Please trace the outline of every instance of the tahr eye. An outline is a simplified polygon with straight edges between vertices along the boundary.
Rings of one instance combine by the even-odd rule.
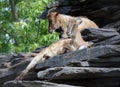
[[[52,21],[53,20],[49,20],[50,24]]]

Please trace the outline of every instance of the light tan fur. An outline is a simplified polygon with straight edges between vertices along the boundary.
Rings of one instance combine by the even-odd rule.
[[[41,61],[41,62],[48,58],[50,58],[58,55],[61,54],[65,53],[67,51],[76,51],[79,47],[80,46],[75,44],[77,43],[73,40],[76,40],[77,38],[76,39],[72,38],[73,39],[70,38],[68,39],[62,39],[57,42],[52,44],[48,47],[44,49],[38,54],[37,53],[37,57],[36,55],[31,62],[29,64],[21,73],[16,79],[17,80],[15,81],[20,80],[33,68],[34,68],[37,63]],[[75,37],[74,34],[73,37]]]
[[[71,22],[73,25],[71,29],[70,28],[68,34],[69,32],[69,36],[71,39],[70,43],[66,45],[66,48],[70,49],[68,50],[71,51],[75,51],[80,49],[78,48],[82,49],[89,46],[90,44],[87,43],[89,42],[85,42],[81,36],[80,31],[78,28],[79,24],[81,24],[81,20],[77,21],[73,20],[71,20]],[[79,48],[82,46],[85,46],[83,48]]]
[[[77,22],[77,21],[81,21],[82,22],[82,26],[81,24],[79,24],[78,29],[81,31],[86,28],[97,28],[99,27],[95,24],[96,23],[92,21],[86,17],[83,16],[75,17],[70,16],[62,14],[58,14],[57,12],[52,12],[48,14],[49,26],[49,32],[52,33],[56,30],[61,27],[64,32],[63,33],[62,38],[67,38],[68,37],[67,34],[67,30],[70,30],[68,29],[69,27],[67,26],[71,26],[72,28],[73,24],[72,25],[71,20],[73,20]]]
[[[49,26],[49,32],[53,33],[54,31],[61,27],[63,31],[62,36],[62,38],[67,38],[71,36],[72,31],[75,31],[71,29],[76,29],[72,27],[74,26],[73,20],[75,22],[77,27],[76,27],[78,32],[77,36],[79,35],[79,37],[77,37],[78,39],[80,43],[86,45],[84,44],[89,45],[87,42],[82,39],[81,31],[87,28],[94,28],[98,29],[98,26],[95,24],[96,23],[87,18],[82,16],[78,17],[74,17],[62,14],[58,14],[57,12],[52,12],[48,14]]]
[[[93,24],[88,23],[88,25],[87,27],[84,23],[83,21],[82,24],[83,22],[82,26],[81,24],[81,20],[77,21],[71,18],[72,19],[67,21],[72,23],[71,24],[71,25],[67,25],[65,26],[70,28],[68,32],[69,34],[70,32],[70,37],[72,38],[67,39],[69,38],[65,39],[62,39],[57,42],[52,44],[48,47],[41,51],[38,55],[33,58],[33,59],[29,64],[23,72],[22,70],[22,73],[15,79],[17,80],[21,80],[24,76],[25,75],[33,68],[34,68],[37,63],[46,59],[46,58],[50,58],[60,54],[62,54],[67,50],[71,51],[75,51],[79,49],[80,46],[84,45],[88,45],[88,43],[83,40],[81,36],[80,32],[84,26],[86,26],[85,28],[88,28],[90,26],[91,28]],[[60,23],[58,23],[58,25],[54,27],[57,28],[58,26],[59,24],[60,26]],[[67,32],[67,28],[65,32],[66,34]],[[52,25],[54,26],[54,24]],[[72,27],[70,26],[72,25]],[[80,28],[80,24],[81,26]],[[63,29],[65,29],[64,27]],[[69,16],[68,17],[69,19]]]
[[[50,58],[60,54],[62,54],[67,51],[74,51],[78,49],[79,47],[79,45],[74,44],[77,42],[73,41],[74,39],[75,38],[72,39],[62,39],[57,42],[52,44],[48,47],[44,49],[38,54],[37,53],[37,57],[36,55],[31,62],[29,64],[21,73],[16,79],[17,80],[15,81],[20,80],[33,68],[34,68],[37,63],[41,61],[41,62],[48,58]]]
[[[67,47],[65,46],[70,43],[71,39],[62,39],[57,42],[52,44],[48,47],[44,49],[38,54],[37,55],[37,56],[33,58],[33,59],[29,64],[23,72],[22,70],[22,73],[15,79],[17,80],[21,80],[24,76],[25,75],[33,68],[34,68],[37,63],[46,59],[47,58],[53,57],[57,55],[62,54],[66,51]]]
[[[60,54],[62,54],[67,51],[76,51],[79,47],[79,46],[76,42],[77,39],[75,34],[73,35],[72,36],[72,40],[71,38],[67,39],[62,39],[57,42],[52,44],[48,47],[44,49],[38,54],[37,53],[37,57],[36,55],[33,59],[25,69],[23,72],[22,70],[22,73],[16,78],[16,82],[18,80],[21,80],[31,69],[35,67],[35,66],[38,62],[43,61],[48,58],[50,58]]]

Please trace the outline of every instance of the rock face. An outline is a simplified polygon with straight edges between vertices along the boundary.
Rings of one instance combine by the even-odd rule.
[[[38,75],[39,78],[44,79],[59,80],[63,80],[61,79],[66,80],[78,80],[83,79],[98,78],[102,78],[107,77],[105,78],[110,77],[120,77],[120,68],[110,68],[112,69],[106,68],[102,68],[86,67],[57,67],[53,68],[50,68],[46,70],[42,71],[39,72]],[[50,73],[52,74],[49,74]]]
[[[26,81],[20,82],[22,81],[17,82],[17,83],[13,81],[8,81],[10,82],[5,83],[3,87],[76,87],[78,86],[65,85],[61,84],[57,84],[48,82],[38,81]]]
[[[110,62],[110,60],[108,57],[107,59],[108,56],[116,58],[114,57],[118,56],[119,57],[120,50],[120,46],[118,45],[112,45],[114,46],[110,45],[105,45],[107,46],[98,46],[91,48],[89,48],[81,50],[75,52],[65,53],[67,54],[57,56],[40,63],[36,66],[36,69],[41,69],[45,67],[48,68],[54,67],[58,67],[70,65],[74,64],[73,65],[78,63],[79,66],[89,66],[94,67],[94,63],[92,64],[92,60],[97,59],[95,60],[100,59],[107,60],[106,63],[108,62]],[[102,64],[100,64],[101,66],[105,67],[111,67],[109,66],[113,63],[111,59],[111,63],[109,63],[109,65],[107,66],[106,64],[104,65],[102,61]],[[116,61],[117,66],[115,67],[119,67],[119,63],[120,61],[117,61]],[[91,61],[90,65],[88,61],[88,60]],[[99,65],[97,66],[101,67]],[[87,63],[84,63],[85,62]],[[98,63],[99,64],[99,61]],[[118,62],[118,65],[117,63]],[[96,64],[95,65],[96,67]]]
[[[55,2],[47,6],[45,11],[44,11],[42,15],[39,16],[39,18],[46,18],[48,10],[49,12],[52,11],[56,11],[60,13],[74,16],[79,16],[81,15],[86,16],[91,19],[95,21],[100,27],[105,26],[107,24],[111,23],[120,19],[120,0],[114,0],[116,1],[112,0],[56,0]]]
[[[37,64],[36,67],[25,76],[24,81],[15,82],[9,80],[14,80],[17,75],[26,67],[31,60],[40,50],[45,49],[43,48],[45,47],[36,49],[33,53],[5,54],[0,54],[0,85],[4,87],[120,87],[120,5],[120,0],[54,0],[56,1],[51,4],[49,4],[46,8],[46,10],[38,17],[41,18],[46,18],[47,14],[47,12],[56,11],[60,13],[61,13],[74,16],[79,16],[81,15],[86,16],[97,23],[101,28],[99,29],[85,29],[82,33],[84,40],[89,41],[94,43],[93,47],[85,49],[67,53],[53,57]]]

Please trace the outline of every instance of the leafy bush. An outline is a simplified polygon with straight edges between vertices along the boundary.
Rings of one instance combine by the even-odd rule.
[[[17,13],[20,21],[18,22],[13,22],[12,19],[12,15],[10,10],[10,6],[9,5],[8,0],[4,0],[0,2],[2,3],[0,10],[0,11],[4,13],[1,14],[0,29],[0,33],[1,31],[0,38],[0,52],[26,52],[34,50],[36,47],[41,46],[48,46],[52,43],[58,40],[58,35],[57,33],[51,34],[48,33],[48,24],[47,20],[38,20],[37,17],[44,9],[47,4],[53,1],[54,0],[16,0],[15,4],[16,2]],[[8,8],[7,11],[1,9]]]

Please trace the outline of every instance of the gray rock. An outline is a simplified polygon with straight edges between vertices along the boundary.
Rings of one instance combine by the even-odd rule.
[[[26,68],[26,67],[29,63],[31,61],[23,61],[25,62],[21,62],[15,65],[10,68],[2,69],[0,69],[0,85],[1,85],[5,82],[7,81],[14,80],[18,74],[19,73]]]
[[[119,7],[120,2],[119,0],[113,1],[115,0],[73,0],[75,1],[69,0],[56,0],[55,2],[47,6],[45,12],[44,10],[43,14],[40,15],[39,18],[47,18],[47,15],[48,11],[56,11],[60,13],[74,16],[79,16],[81,15],[86,16],[91,19],[95,21],[100,27],[105,26],[105,25],[113,22],[114,21],[120,20],[120,5]]]
[[[48,82],[38,81],[21,81],[17,82],[17,83],[13,81],[8,81],[10,82],[6,82],[3,87],[77,87],[79,86],[74,86],[61,84],[52,83]],[[79,87],[81,87],[80,85]]]
[[[112,37],[108,39],[104,40],[94,44],[94,46],[105,45],[120,45],[120,35],[117,36],[113,37]]]
[[[1,53],[0,56],[0,68],[2,68],[2,65],[6,62],[8,62],[13,59],[13,54]]]
[[[109,29],[107,28],[112,28],[120,33],[120,21],[116,21],[118,22],[114,22],[107,25],[102,28],[104,28]]]
[[[120,73],[119,75],[120,71],[120,68],[102,68],[86,67],[56,67],[54,68],[50,68],[44,71],[41,71],[37,74],[38,78],[43,79],[58,80],[62,80],[60,79],[65,80],[69,80],[67,79],[72,80],[78,79],[77,80],[83,79],[98,78],[102,78],[106,77],[104,78],[112,77],[116,77],[120,78]]]
[[[110,67],[108,68],[113,67],[111,68],[116,67],[120,67],[120,61],[112,61],[106,60],[102,60],[98,58],[92,58],[94,59],[90,59],[86,61],[75,61],[68,63],[70,64],[66,66],[79,67],[100,67],[98,68],[103,67]],[[120,58],[118,59],[116,60],[120,60]]]
[[[54,82],[66,84],[68,84],[75,85],[85,87],[120,87],[120,78],[118,77],[119,78],[115,77],[111,77],[107,78],[98,78],[94,79],[96,78],[91,79],[87,79],[77,80],[62,80],[64,81],[59,80],[51,81]]]
[[[37,54],[35,53],[21,53],[13,54],[1,53],[0,56],[0,67],[1,69],[8,68],[9,68],[16,65],[17,64],[24,61],[33,57]]]
[[[89,3],[90,4],[94,2],[95,1],[97,0],[73,0],[75,1],[71,0],[57,0],[51,4],[50,4],[46,7],[49,8],[61,6],[75,6],[84,4],[88,4]]]
[[[108,57],[108,55],[112,57],[115,56],[119,55],[120,53],[120,46],[118,45],[106,45],[104,46],[98,46],[91,48],[89,48],[73,52],[68,53],[54,57],[44,61],[45,62],[39,62],[41,63],[37,64],[36,69],[48,68],[53,67],[62,67],[68,65],[72,62],[81,61],[87,60],[95,58],[106,58],[107,55]]]
[[[112,37],[120,35],[116,30],[112,29],[101,29],[103,28],[98,29],[94,29],[90,28],[91,29],[86,29],[82,31],[83,38],[87,41],[92,41],[96,43],[97,42],[99,42],[105,40],[109,38],[113,38]]]

